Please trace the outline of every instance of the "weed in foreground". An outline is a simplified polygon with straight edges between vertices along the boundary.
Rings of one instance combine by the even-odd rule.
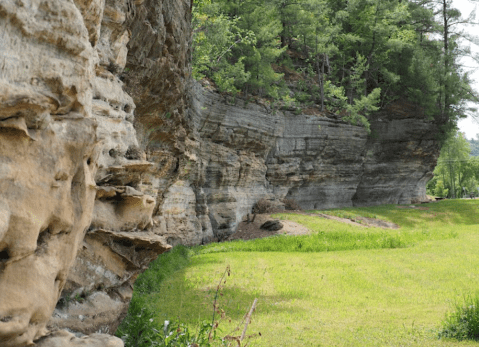
[[[152,274],[138,278],[140,286],[143,292],[137,291],[130,304],[128,313],[115,334],[122,339],[126,347],[202,347],[223,346],[228,347],[234,345],[239,347],[248,345],[247,341],[262,334],[245,335],[258,299],[255,299],[251,308],[237,328],[224,337],[220,337],[219,331],[220,319],[227,319],[225,311],[218,306],[218,297],[223,295],[223,291],[227,276],[231,274],[229,264],[226,268],[217,286],[213,306],[213,314],[211,322],[204,321],[197,324],[195,331],[190,330],[186,324],[170,320],[160,321],[149,303],[152,296],[159,293],[154,291],[145,292],[152,280],[156,279],[160,282],[173,273],[186,265],[189,261],[189,255],[187,249],[181,246],[169,254],[163,255],[161,263],[170,265],[156,271],[156,278],[150,278]],[[241,335],[235,337],[234,333],[238,331],[244,323],[244,328]],[[217,314],[221,317],[215,320]]]
[[[466,339],[475,340],[479,340],[479,292],[475,292],[477,294],[464,296],[463,301],[457,301],[454,305],[454,309],[452,312],[448,313],[439,334],[439,338],[453,338],[461,341]]]
[[[159,322],[154,313],[149,307],[147,300],[137,299],[130,304],[128,315],[122,323],[116,334],[124,341],[126,347],[162,347],[185,346],[203,346],[207,347],[215,345],[223,345],[218,340],[215,332],[209,333],[214,329],[210,323],[204,322],[198,324],[197,331],[193,332],[184,324],[167,320],[163,322]]]

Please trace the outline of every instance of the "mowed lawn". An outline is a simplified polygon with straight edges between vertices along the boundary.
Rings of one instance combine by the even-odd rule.
[[[220,329],[225,336],[240,322],[255,298],[259,299],[248,334],[261,332],[261,336],[249,342],[254,346],[475,346],[479,344],[471,341],[439,340],[437,334],[445,315],[454,301],[479,290],[479,200],[458,200],[421,205],[425,210],[398,208],[394,205],[336,210],[325,212],[348,218],[358,215],[391,221],[402,227],[396,230],[359,227],[311,216],[278,214],[276,218],[288,218],[304,224],[314,231],[311,236],[277,236],[261,240],[241,241],[196,247],[190,250],[191,256],[182,268],[158,283],[154,293],[147,295],[147,303],[154,309],[159,322],[169,319],[180,320],[194,328],[200,320],[212,320],[212,305],[219,279],[227,266],[231,267],[231,275],[227,279],[218,303],[228,318],[220,320]],[[154,266],[144,274],[146,282],[150,271],[156,271]],[[388,237],[395,242],[383,241]]]

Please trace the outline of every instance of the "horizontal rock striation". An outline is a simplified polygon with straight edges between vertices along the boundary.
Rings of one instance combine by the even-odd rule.
[[[215,238],[222,239],[230,235],[244,216],[260,198],[276,200],[293,199],[304,209],[323,209],[350,206],[361,206],[390,203],[401,204],[426,200],[425,184],[431,177],[439,152],[439,146],[435,135],[440,131],[433,121],[428,119],[419,108],[405,101],[399,101],[376,114],[371,121],[371,135],[364,128],[346,123],[337,115],[325,112],[321,115],[297,115],[287,111],[274,110],[269,107],[224,96],[195,84],[192,88],[192,106],[190,110],[195,142],[190,150],[194,153],[196,171],[192,175],[192,184],[206,196],[198,201],[200,216],[208,216]],[[184,235],[180,242],[186,243],[190,241]]]
[[[354,206],[364,206],[380,204],[405,204],[414,203],[426,200],[426,184],[433,176],[433,171],[436,165],[439,154],[439,146],[437,138],[440,131],[436,123],[425,115],[422,110],[404,101],[398,101],[376,114],[371,121],[372,132],[367,144],[363,173],[353,201]]]

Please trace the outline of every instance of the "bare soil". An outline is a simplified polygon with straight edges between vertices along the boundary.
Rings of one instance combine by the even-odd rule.
[[[280,234],[293,235],[303,235],[311,233],[309,229],[304,226],[292,221],[286,220],[279,220],[283,225],[283,229],[276,231],[270,231],[262,230],[260,227],[263,223],[269,220],[277,220],[276,218],[272,218],[270,214],[257,214],[254,222],[249,223],[245,220],[239,224],[237,229],[235,233],[230,236],[227,240],[231,240],[240,239],[246,240],[271,236]]]
[[[267,237],[280,234],[289,235],[305,235],[311,233],[311,230],[302,225],[292,221],[286,220],[279,220],[283,225],[283,229],[276,231],[267,231],[260,228],[263,223],[269,220],[278,220],[275,218],[271,217],[271,214],[257,214],[254,222],[247,223],[246,219],[239,224],[236,232],[229,237],[227,241],[239,239],[246,240]],[[309,215],[337,221],[344,223],[361,227],[377,227],[387,229],[400,229],[397,224],[377,219],[361,217],[356,217],[355,220],[322,214],[312,214],[299,211],[291,211],[291,213]]]
[[[345,223],[348,224],[357,226],[362,227],[377,227],[385,229],[398,229],[400,228],[397,224],[378,219],[362,217],[359,216],[354,218],[354,220],[345,218],[323,214],[317,213],[319,214],[308,214],[306,215],[316,216]]]

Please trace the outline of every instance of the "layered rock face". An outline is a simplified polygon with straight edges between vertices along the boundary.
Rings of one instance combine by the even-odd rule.
[[[298,115],[218,94],[190,81],[191,2],[187,0],[9,0],[0,2],[0,120],[0,346],[25,346],[35,341],[41,346],[122,346],[120,339],[99,333],[113,333],[126,312],[136,277],[161,253],[178,243],[191,245],[226,239],[258,200],[265,197],[280,205],[283,198],[294,199],[304,208],[326,208],[391,203],[411,203],[425,198],[425,183],[431,176],[438,155],[437,128],[420,111],[407,103],[397,103],[374,116],[370,136],[363,128],[347,124],[338,116],[326,113],[321,116]],[[59,330],[66,328],[77,335]]]
[[[390,203],[403,204],[426,200],[425,185],[432,175],[439,153],[436,135],[439,131],[434,122],[426,117],[420,109],[407,102],[399,101],[376,114],[371,121],[371,135],[364,128],[345,123],[340,116],[328,113],[321,115],[296,115],[290,112],[273,110],[268,107],[226,97],[195,84],[192,90],[193,99],[190,113],[194,127],[193,131],[196,141],[194,151],[197,165],[192,185],[203,194],[197,202],[199,216],[208,216],[215,238],[222,239],[233,233],[240,220],[260,198],[276,200],[293,199],[305,209],[323,209],[339,207],[373,205]]]
[[[353,199],[353,206],[364,206],[378,204],[406,204],[424,201],[426,197],[426,184],[433,176],[432,172],[436,165],[439,154],[439,147],[437,139],[440,130],[435,123],[424,115],[421,110],[406,102],[398,101],[375,115],[371,121],[372,132],[367,144],[361,180]]]

